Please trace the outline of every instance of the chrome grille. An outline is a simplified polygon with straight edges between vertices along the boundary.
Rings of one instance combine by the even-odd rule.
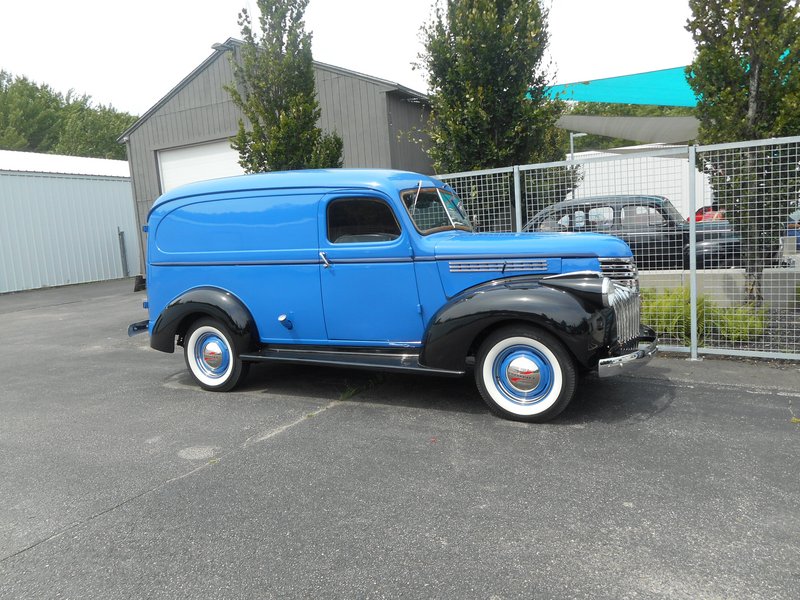
[[[620,344],[624,345],[629,342],[638,338],[640,330],[640,297],[639,292],[625,285],[614,283],[614,292],[610,295],[609,302],[614,311],[617,328],[617,338]]]
[[[634,261],[633,257],[615,258],[599,258],[600,265],[602,274],[618,284],[624,285],[634,290],[638,290],[638,270]]]

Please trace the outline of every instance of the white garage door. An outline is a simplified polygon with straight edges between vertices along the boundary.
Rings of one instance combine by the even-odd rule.
[[[159,151],[158,156],[160,179],[162,193],[187,183],[243,174],[243,169],[238,163],[238,152],[232,149],[228,140],[223,140],[215,142]]]

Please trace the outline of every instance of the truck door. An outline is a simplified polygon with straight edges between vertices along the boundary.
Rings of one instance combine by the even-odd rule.
[[[402,230],[391,206],[385,199],[377,195],[344,194],[326,197],[320,204],[319,226],[320,272],[323,308],[328,338],[333,341],[376,343],[419,343],[422,337],[423,325],[412,251],[407,232]]]

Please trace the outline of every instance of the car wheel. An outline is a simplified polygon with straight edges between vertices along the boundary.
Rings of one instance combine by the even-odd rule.
[[[503,328],[491,334],[480,346],[477,357],[475,371],[476,383],[482,397],[491,411],[500,416],[514,420],[530,422],[543,422],[554,418],[564,410],[574,395],[577,383],[577,376],[574,361],[560,342],[548,333],[532,327],[520,325]]]
[[[187,367],[194,378],[203,389],[214,391],[228,391],[234,388],[246,375],[249,365],[241,361],[231,335],[227,328],[213,319],[201,319],[192,324],[184,338],[184,354]]]

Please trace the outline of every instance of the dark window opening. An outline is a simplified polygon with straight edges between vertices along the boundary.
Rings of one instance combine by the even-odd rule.
[[[335,200],[328,205],[327,212],[327,238],[333,243],[363,243],[391,241],[399,237],[401,232],[400,227],[390,207],[385,203],[379,200],[367,198],[345,198]]]

